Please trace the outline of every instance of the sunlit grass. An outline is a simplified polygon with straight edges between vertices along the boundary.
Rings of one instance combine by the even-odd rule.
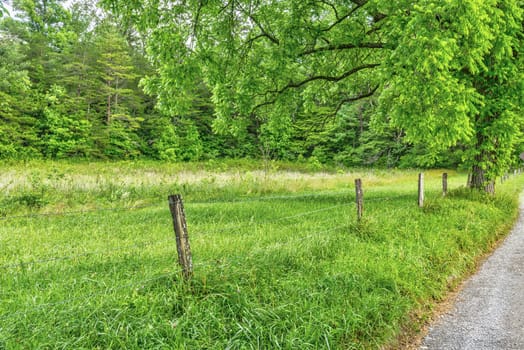
[[[36,163],[28,169],[23,165],[5,166],[1,180],[10,179],[12,188],[2,198],[0,226],[0,348],[131,349],[161,348],[170,349],[368,349],[394,343],[401,329],[416,332],[434,304],[465,275],[474,269],[477,259],[508,231],[516,215],[517,200],[524,178],[514,178],[499,187],[496,199],[462,189],[467,178],[449,170],[449,196],[441,197],[441,170],[425,172],[427,204],[422,209],[417,206],[417,171],[346,171],[332,169],[324,172],[272,170],[258,174],[252,163],[214,172],[196,166],[185,174],[206,173],[187,182],[171,175],[171,165],[151,163],[86,164]],[[180,276],[167,195],[176,192],[184,197],[194,264],[194,278],[187,284]],[[356,221],[353,180],[362,177],[365,197],[364,220]],[[31,172],[39,174],[37,179],[15,181]],[[89,188],[81,186],[89,178],[93,181]],[[52,178],[49,174],[58,172],[66,174]],[[64,215],[40,215],[59,211]]]

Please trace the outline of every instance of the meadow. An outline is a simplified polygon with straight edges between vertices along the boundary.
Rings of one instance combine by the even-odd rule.
[[[508,232],[518,213],[518,200],[524,181],[521,176],[497,185],[497,196],[491,197],[465,189],[466,175],[449,170],[449,195],[441,196],[441,170],[426,171],[426,206],[417,207],[417,171],[324,169],[318,166],[292,164],[241,162],[177,164],[146,162],[90,163],[50,162],[0,164],[0,349],[375,349],[401,347],[402,339],[416,335],[429,319],[433,309],[466,276],[474,271],[480,259]],[[191,281],[184,281],[177,265],[177,253],[167,196],[178,192],[183,195],[195,273]],[[362,178],[364,189],[364,218],[357,221],[353,179]]]

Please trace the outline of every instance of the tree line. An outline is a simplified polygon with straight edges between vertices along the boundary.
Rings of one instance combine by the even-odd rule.
[[[522,44],[523,5],[521,0],[408,1],[364,0],[278,1],[253,0],[215,1],[187,0],[182,2],[137,0],[69,1],[51,0],[13,0],[11,12],[1,8],[0,80],[0,158],[47,157],[129,158],[144,157],[184,161],[225,157],[246,157],[333,162],[350,166],[462,166],[472,173],[474,187],[483,188],[517,161],[522,148],[523,59]]]
[[[422,162],[423,150],[414,148],[404,142],[401,130],[390,128],[379,130],[370,128],[371,113],[377,102],[371,99],[341,108],[335,113],[320,106],[310,111],[301,110],[294,113],[292,122],[278,125],[281,130],[274,132],[275,123],[256,119],[249,121],[241,128],[226,128],[216,121],[211,89],[200,77],[191,83],[191,93],[186,102],[189,107],[182,113],[156,108],[157,92],[144,93],[140,82],[143,78],[155,76],[155,63],[147,59],[146,38],[130,24],[109,11],[98,6],[96,1],[79,1],[66,3],[56,0],[16,1],[12,2],[12,10],[8,13],[6,8],[0,24],[0,97],[3,102],[0,106],[0,159],[48,158],[55,159],[72,157],[110,159],[146,157],[157,159],[179,161],[242,157],[295,160],[309,160],[324,163],[334,162],[350,166],[374,165],[389,166],[403,165],[412,166]]]
[[[157,93],[162,110],[180,113],[187,111],[196,79],[201,79],[211,91],[215,109],[217,129],[239,134],[255,123],[260,125],[261,138],[274,150],[291,141],[295,124],[302,124],[309,128],[326,125],[326,119],[335,114],[337,122],[360,107],[371,112],[373,140],[380,134],[397,135],[422,153],[422,160],[428,164],[436,164],[443,153],[460,152],[460,163],[471,172],[471,187],[494,192],[494,180],[516,162],[518,149],[522,149],[523,55],[523,2],[519,0],[398,0],[309,0],[305,1],[285,0],[196,0],[151,2],[146,0],[101,0],[106,6],[133,23],[141,33],[146,33],[149,53],[158,63],[155,76],[144,80],[146,89]],[[365,145],[391,144],[381,139]],[[352,153],[348,143],[342,153]],[[333,144],[323,137],[321,143]],[[393,154],[392,149],[386,148],[386,154]],[[340,129],[350,132],[356,129]]]
[[[194,97],[191,113],[179,115],[160,112],[155,108],[156,96],[144,94],[140,82],[143,77],[154,74],[154,67],[146,56],[144,40],[132,27],[109,12],[100,8],[95,0],[66,2],[57,0],[14,0],[10,7],[2,6],[0,25],[0,159],[50,158],[130,159],[141,157],[169,160],[195,160],[220,157],[254,156],[256,152],[231,137],[214,135],[211,128],[213,109],[209,94],[204,88]]]

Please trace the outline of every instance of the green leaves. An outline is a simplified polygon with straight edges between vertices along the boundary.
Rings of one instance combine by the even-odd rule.
[[[517,0],[466,0],[458,2],[450,0],[396,1],[340,1],[298,2],[289,0],[262,2],[243,0],[232,2],[188,0],[183,7],[176,4],[165,6],[160,2],[151,2],[141,10],[142,3],[117,0],[105,0],[128,19],[133,21],[149,38],[148,51],[156,65],[158,76],[147,81],[147,91],[159,95],[159,107],[168,113],[183,114],[190,108],[191,96],[195,91],[195,81],[203,81],[211,91],[217,117],[216,128],[238,134],[254,120],[265,125],[259,130],[279,134],[276,126],[300,113],[317,114],[318,119],[324,118],[330,108],[336,116],[344,105],[375,94],[379,97],[380,106],[375,117],[390,122],[394,129],[403,129],[406,141],[425,145],[431,154],[459,144],[472,145],[475,149],[490,148],[506,139],[504,146],[512,150],[519,136],[505,110],[514,111],[518,103],[505,103],[522,93],[518,89],[522,60],[517,53],[522,44],[522,9]],[[500,156],[489,155],[488,167],[503,168],[507,161],[496,160]],[[494,127],[504,131],[505,138],[491,134],[480,140],[478,135],[487,133]],[[496,124],[478,122],[487,114]],[[501,86],[495,94],[489,86]],[[467,161],[480,162],[476,157]]]
[[[7,9],[3,3],[0,3],[0,18],[1,18],[5,15],[9,15],[9,13]]]
[[[523,100],[522,2],[515,0],[441,0],[399,1],[373,0],[345,1],[339,0],[298,2],[294,0],[264,1],[243,0],[223,1],[105,0],[100,2],[114,13],[101,15],[92,2],[74,3],[68,10],[61,1],[16,0],[14,4],[23,20],[2,20],[11,35],[20,39],[12,48],[0,46],[0,90],[5,97],[1,105],[3,117],[19,127],[28,120],[39,120],[63,128],[54,120],[63,118],[64,125],[78,130],[77,122],[86,121],[93,154],[104,157],[134,157],[140,154],[169,159],[195,159],[220,155],[257,155],[281,157],[315,156],[321,160],[346,159],[346,164],[352,164],[370,149],[380,159],[385,154],[395,154],[386,163],[394,166],[410,146],[430,165],[451,148],[463,150],[465,166],[486,169],[488,181],[511,165],[517,149],[521,149],[521,120]],[[70,98],[62,99],[63,106],[46,106],[45,94],[53,94],[53,84],[62,86]],[[372,100],[364,122],[356,107],[357,101]],[[32,91],[27,110],[21,113],[17,97]],[[140,85],[150,97],[143,96],[137,85],[139,76],[146,76]],[[152,67],[144,59],[142,50],[146,51]],[[369,125],[381,125],[380,130],[372,130]],[[184,156],[178,147],[190,150]],[[47,128],[32,132],[45,134]],[[4,136],[15,128],[7,127]],[[158,112],[151,108],[156,101]]]
[[[425,6],[412,6],[417,15],[402,20],[396,19],[402,30],[398,31],[397,45],[383,67],[385,86],[381,95],[382,113],[387,114],[393,124],[406,129],[406,140],[418,143],[425,142],[435,149],[444,149],[460,142],[468,145],[465,164],[486,173],[480,177],[489,181],[501,174],[511,165],[515,147],[520,142],[520,132],[515,122],[515,105],[510,102],[523,93],[511,88],[520,79],[514,54],[520,44],[518,39],[521,34],[522,9],[518,9],[515,1],[471,1],[457,3],[427,1]],[[476,187],[482,188],[485,184],[479,183]]]

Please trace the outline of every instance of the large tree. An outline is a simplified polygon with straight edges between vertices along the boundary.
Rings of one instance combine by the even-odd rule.
[[[520,127],[524,121],[521,108],[523,93],[522,56],[522,2],[511,0],[469,1],[438,1],[412,6],[415,14],[397,19],[393,26],[402,30],[385,64],[387,73],[381,95],[384,113],[388,114],[394,124],[406,129],[408,141],[420,142],[429,139],[430,150],[437,150],[460,143],[466,148],[464,162],[471,170],[471,187],[494,192],[494,180],[511,166],[516,158],[515,149],[522,140]]]
[[[459,143],[471,149],[465,161],[473,173],[472,186],[492,191],[494,178],[508,167],[520,138],[522,90],[522,2],[517,0],[423,0],[419,1],[359,0],[348,1],[336,0],[189,0],[183,1],[153,0],[104,0],[105,4],[136,25],[148,38],[148,51],[157,67],[157,74],[147,80],[146,88],[158,94],[160,107],[168,113],[183,114],[188,110],[197,86],[194,82],[203,79],[212,92],[217,116],[214,127],[236,133],[254,121],[266,124],[277,136],[287,129],[298,111],[307,112],[329,107],[335,116],[344,105],[375,95],[381,103],[376,116],[404,130],[407,140],[414,143],[424,142],[433,154]]]

